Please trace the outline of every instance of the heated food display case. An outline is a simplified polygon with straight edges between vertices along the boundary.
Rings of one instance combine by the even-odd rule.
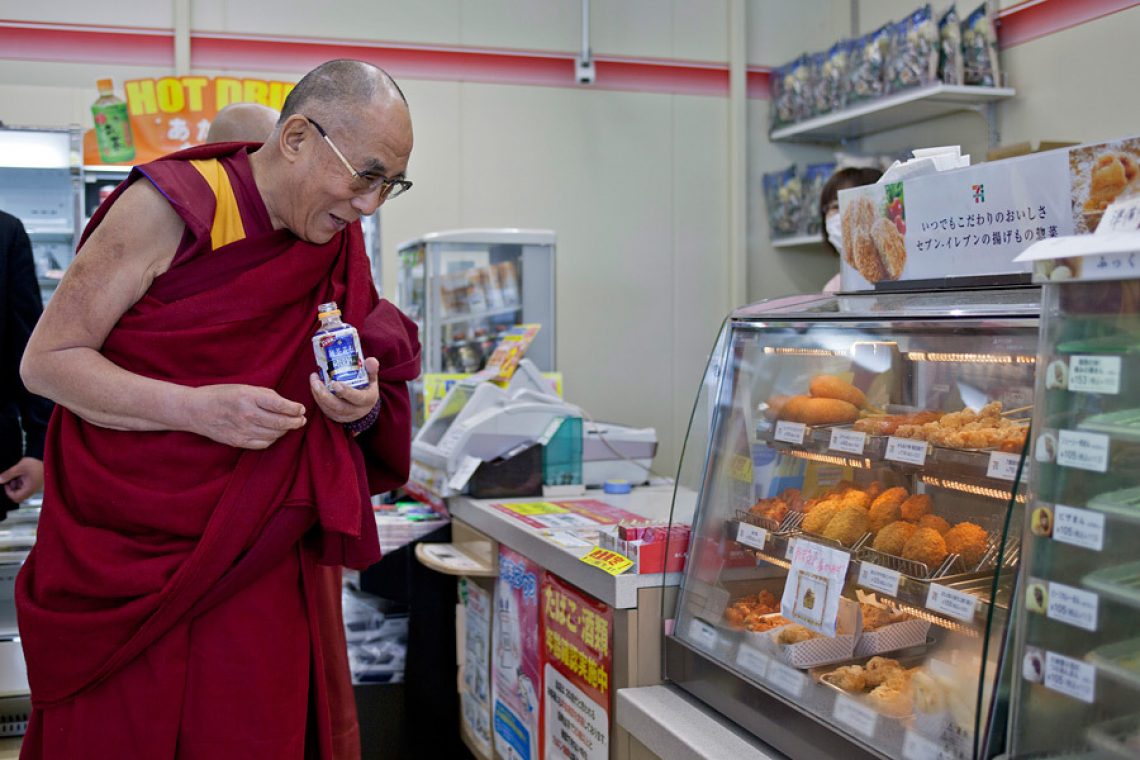
[[[1002,734],[996,695],[1006,643],[1025,498],[1020,482],[1033,400],[1040,292],[1030,286],[996,290],[795,297],[741,308],[726,321],[703,378],[683,452],[677,487],[699,493],[690,553],[671,631],[666,635],[666,677],[790,757],[968,758],[988,755]]]
[[[1037,394],[1040,400],[1035,416],[1019,612],[1010,746],[1013,757],[1137,758],[1140,752],[1140,496],[1140,348],[1140,233],[1106,244],[1117,251],[1063,261],[1039,260],[1039,273],[1072,278],[1044,285]],[[1092,251],[1100,247],[1099,234],[1084,242]],[[1073,245],[1063,243],[1059,255],[1068,255]],[[1128,280],[1087,281],[1105,276]]]

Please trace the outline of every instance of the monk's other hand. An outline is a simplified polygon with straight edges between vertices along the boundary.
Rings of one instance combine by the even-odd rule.
[[[354,422],[369,414],[379,399],[377,378],[379,363],[376,358],[368,357],[363,364],[370,380],[368,386],[358,389],[336,381],[327,389],[316,373],[310,375],[310,384],[313,396],[318,406],[331,420],[344,424]]]
[[[270,388],[236,384],[220,384],[200,387],[194,390],[191,428],[194,432],[221,443],[244,449],[266,449],[288,432],[303,427],[306,422],[304,405],[283,397]]]
[[[0,483],[3,487],[5,493],[12,502],[19,503],[36,493],[43,485],[44,476],[43,464],[41,460],[30,457],[24,457],[8,469],[0,473]]]

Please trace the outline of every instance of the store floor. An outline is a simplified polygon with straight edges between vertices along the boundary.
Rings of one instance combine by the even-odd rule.
[[[14,737],[10,738],[0,738],[0,760],[18,760],[19,753],[22,740],[20,737]]]

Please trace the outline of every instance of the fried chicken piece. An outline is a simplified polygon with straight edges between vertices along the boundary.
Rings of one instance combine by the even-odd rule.
[[[863,622],[863,632],[870,632],[896,621],[890,611],[878,606],[864,603],[861,607]]]
[[[972,569],[980,563],[986,552],[989,537],[986,531],[978,525],[970,522],[959,522],[945,534],[945,543],[948,551],[960,555],[962,561],[965,566]]]
[[[839,501],[834,499],[830,499],[816,505],[805,517],[802,524],[802,528],[805,532],[821,534],[827,526],[829,522],[839,511],[841,507]]]
[[[828,522],[822,533],[824,537],[837,541],[845,547],[849,547],[853,545],[867,532],[869,524],[869,518],[866,510],[857,506],[848,506],[840,509]]]
[[[895,556],[901,556],[906,543],[918,529],[915,525],[904,521],[897,521],[887,525],[878,532],[872,545],[875,550]]]
[[[901,689],[890,686],[884,683],[876,687],[869,693],[868,698],[875,708],[886,715],[893,717],[903,717],[911,712],[911,698],[909,689]]]
[[[782,629],[777,637],[778,643],[785,645],[797,644],[817,637],[818,634],[800,625],[788,625]]]
[[[949,554],[946,542],[938,531],[932,528],[917,528],[903,547],[902,558],[924,563],[931,572],[935,571],[942,563]]]
[[[931,528],[937,531],[945,537],[946,532],[951,528],[950,524],[943,517],[933,514],[924,514],[917,522],[918,528]]]
[[[858,665],[850,665],[840,667],[826,674],[822,678],[837,687],[849,693],[862,693],[866,687],[866,676],[863,668]]]
[[[900,511],[902,519],[913,522],[917,521],[923,516],[931,512],[932,500],[930,496],[926,494],[914,494],[906,499],[900,506]]]
[[[752,615],[745,619],[744,624],[744,628],[751,632],[763,632],[791,624],[792,623],[781,615],[769,613],[764,615],[758,614]]]
[[[889,676],[903,669],[897,660],[880,656],[870,658],[864,667],[866,682],[868,687],[875,687],[885,683]]]

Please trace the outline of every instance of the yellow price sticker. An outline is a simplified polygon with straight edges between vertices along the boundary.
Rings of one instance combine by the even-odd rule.
[[[728,465],[730,477],[738,481],[751,484],[753,481],[753,464],[750,458],[738,455],[734,455],[729,461]]]
[[[528,516],[567,513],[569,510],[549,502],[525,502],[523,503],[503,503],[502,506],[510,511],[523,516]]]
[[[616,552],[599,547],[595,547],[580,559],[584,562],[615,576],[619,575],[632,567],[634,561]]]

